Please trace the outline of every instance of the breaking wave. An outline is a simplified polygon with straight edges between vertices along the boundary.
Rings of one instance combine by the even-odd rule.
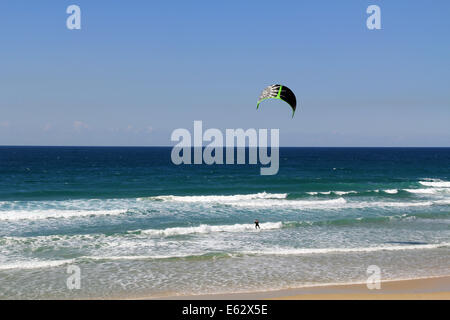
[[[393,251],[406,250],[429,249],[433,249],[447,247],[450,245],[450,243],[438,243],[436,244],[428,244],[406,245],[399,245],[393,246],[385,245],[370,247],[344,248],[277,248],[265,250],[257,251],[249,251],[241,252],[246,254],[265,255],[291,255],[314,254],[339,253],[357,253],[361,252],[361,253],[381,251]]]
[[[432,181],[419,181],[420,184],[426,186],[431,187],[446,188],[450,188],[450,181],[436,180]]]
[[[0,211],[0,221],[6,221],[29,220],[39,220],[53,218],[65,218],[82,217],[97,216],[114,215],[118,215],[128,212],[125,209],[121,210],[58,210],[52,209],[50,210],[34,210],[28,211],[22,210]]]
[[[152,200],[182,202],[186,202],[190,203],[197,202],[195,203],[201,202],[205,203],[218,202],[241,201],[249,200],[264,199],[284,199],[287,197],[287,193],[282,193],[276,194],[270,193],[263,192],[254,194],[230,195],[220,195],[198,196],[173,196],[175,195],[159,196],[142,198],[138,198],[139,201],[146,200]]]

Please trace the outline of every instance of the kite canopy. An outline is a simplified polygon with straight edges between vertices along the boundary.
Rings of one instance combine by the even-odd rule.
[[[292,117],[294,116],[296,109],[296,98],[293,92],[287,87],[282,85],[276,84],[267,87],[263,90],[258,100],[257,105],[257,110],[258,108],[260,103],[265,100],[273,98],[274,99],[278,99],[283,101],[289,104],[291,107],[293,111]]]

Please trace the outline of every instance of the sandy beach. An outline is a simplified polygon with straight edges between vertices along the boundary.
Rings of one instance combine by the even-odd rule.
[[[198,295],[188,296],[173,296],[159,299],[184,300],[184,299],[201,300],[254,300],[265,299],[288,300],[450,300],[450,275],[443,277],[438,277],[419,279],[404,280],[382,281],[380,289],[369,290],[365,284],[350,284],[336,285],[316,286],[261,292],[226,294]]]

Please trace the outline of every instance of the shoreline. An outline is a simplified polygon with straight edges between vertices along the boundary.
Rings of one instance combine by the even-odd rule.
[[[137,299],[166,300],[259,300],[263,299],[278,300],[386,300],[450,300],[450,275],[446,276],[441,276],[422,278],[398,280],[387,280],[381,281],[381,289],[368,290],[366,283],[331,284],[317,285],[269,291],[260,291],[241,293],[208,294],[196,295],[183,295],[160,297],[142,297]]]

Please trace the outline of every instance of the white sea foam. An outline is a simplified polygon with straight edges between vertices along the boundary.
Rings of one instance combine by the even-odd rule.
[[[285,207],[307,209],[332,209],[346,204],[348,202],[343,198],[337,198],[339,199],[323,200],[272,200],[266,199],[257,201],[253,200],[242,202],[234,202],[223,203],[225,204],[240,207]]]
[[[449,181],[435,180],[433,181],[419,181],[419,183],[425,186],[433,187],[450,188],[450,183]]]
[[[295,199],[291,200],[286,199],[287,194],[274,194],[261,193],[249,195],[215,196],[158,196],[151,199],[165,199],[162,201],[174,204],[178,203],[197,204],[218,204],[227,206],[247,208],[281,208],[305,210],[328,210],[348,208],[385,207],[410,207],[427,206],[447,204],[447,200],[427,199],[427,201],[410,201],[406,202],[392,201],[355,201],[347,200],[342,197],[334,199],[300,200]],[[126,213],[129,209],[127,203],[122,203],[122,209],[108,208],[108,209],[100,207],[97,211],[94,207],[89,209],[73,209],[72,205],[65,209],[35,209],[27,210],[25,207],[17,210],[0,210],[0,221],[8,221],[58,219],[63,219],[96,216],[116,216]],[[409,192],[420,194],[433,194],[439,192],[445,192],[450,189],[440,188],[428,188],[426,189],[404,189]],[[148,205],[143,204],[141,210],[149,210]],[[394,190],[387,190],[388,193],[394,193]],[[134,205],[130,208],[139,208]]]
[[[438,203],[434,201],[417,201],[415,202],[411,201],[407,202],[385,201],[348,201],[343,198],[313,201],[303,200],[269,200],[251,201],[232,203],[226,203],[226,204],[238,207],[258,208],[259,207],[280,207],[300,209],[331,209],[354,208],[364,208],[373,207],[377,208],[388,207],[416,207],[431,206]]]
[[[327,191],[325,192],[307,192],[307,194],[314,195],[320,194],[325,195],[329,195],[333,192],[331,191]]]
[[[76,260],[74,259],[68,259],[64,260],[60,260],[38,261],[26,261],[16,262],[12,263],[0,264],[0,270],[19,269],[31,269],[48,268],[60,266],[67,264],[72,263]]]
[[[433,188],[428,188],[430,189],[403,189],[406,191],[410,193],[421,194],[436,194],[437,192],[438,191]]]
[[[444,242],[445,243],[429,244],[407,245],[383,245],[371,247],[339,248],[290,248],[276,247],[263,250],[238,251],[227,253],[231,257],[241,254],[258,255],[300,255],[344,253],[367,253],[381,251],[419,250],[434,249],[449,247],[450,243]],[[83,256],[73,259],[34,261],[20,261],[12,263],[8,263],[0,264],[0,270],[8,270],[17,269],[15,270],[50,268],[57,267],[78,262],[84,260],[135,260],[156,259],[179,258],[194,256],[202,256],[206,253],[193,253],[166,255],[141,255],[105,256],[101,255],[97,256]]]
[[[377,189],[373,190],[369,190],[368,192],[374,192],[378,193],[382,192],[390,194],[394,194],[398,193],[398,189],[388,189],[382,190]]]
[[[32,210],[30,211],[22,210],[0,211],[0,221],[6,221],[29,220],[39,220],[53,218],[63,218],[84,217],[88,216],[111,215],[117,215],[125,213],[128,210],[59,210],[52,209],[48,210]]]
[[[175,196],[171,195],[163,196],[159,196],[143,198],[138,198],[138,200],[158,200],[163,201],[186,202],[191,203],[200,202],[207,203],[218,202],[241,201],[259,199],[284,199],[287,197],[287,193],[281,193],[279,194],[262,192],[261,193],[251,194],[229,195],[221,195],[199,196]]]
[[[260,230],[256,230],[254,224],[235,224],[233,225],[202,225],[194,227],[178,227],[163,229],[152,229],[142,230],[141,232],[148,235],[155,236],[172,236],[177,235],[198,234],[202,234],[216,232],[233,232],[256,231]],[[261,230],[267,230],[278,229],[282,228],[282,222],[269,222],[265,223],[260,223]]]
[[[356,208],[377,207],[413,207],[430,206],[434,204],[435,203],[431,201],[411,202],[385,202],[381,201],[375,202],[363,201],[365,202],[355,202],[349,203],[346,207],[352,208]]]
[[[275,255],[291,255],[314,254],[341,253],[363,252],[389,251],[407,250],[428,249],[434,249],[444,247],[448,247],[450,243],[440,243],[436,244],[407,245],[390,246],[386,245],[371,247],[341,248],[277,248],[265,250],[257,251],[246,251],[241,253],[248,254]]]
[[[357,191],[325,191],[321,192],[306,192],[307,194],[314,195],[322,194],[323,195],[331,195],[329,194],[343,195],[348,194],[357,193]]]
[[[332,193],[336,193],[334,194],[338,195],[352,194],[359,193],[357,191],[335,191]]]
[[[441,200],[436,200],[435,203],[438,204],[450,204],[450,199],[445,199]]]
[[[121,256],[85,256],[78,258],[80,259],[101,260],[111,260],[115,261],[119,260],[141,260],[154,259],[158,259],[177,258],[190,256],[187,254],[185,255],[143,255]]]
[[[221,196],[160,196],[148,198],[154,200],[160,200],[172,202],[193,203],[216,203],[229,206],[251,208],[262,208],[279,207],[299,209],[329,209],[352,208],[381,207],[407,207],[430,206],[434,204],[432,200],[426,201],[410,201],[406,202],[388,201],[348,201],[341,197],[336,199],[316,200],[286,200],[287,194],[277,194],[257,193],[259,194],[243,195]],[[382,191],[393,194],[399,191],[396,189],[388,189]],[[310,192],[310,194],[317,194],[320,192]],[[353,191],[344,191],[348,193]]]

